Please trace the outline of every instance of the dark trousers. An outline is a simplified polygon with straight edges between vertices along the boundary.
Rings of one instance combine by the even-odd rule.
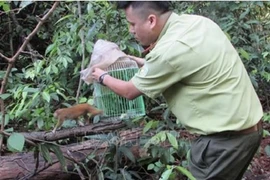
[[[249,134],[241,135],[229,134],[220,134],[205,136],[201,136],[192,143],[190,154],[189,165],[189,170],[197,180],[241,180],[243,175],[248,167],[253,157],[257,151],[261,141],[262,137],[262,128],[257,131]]]

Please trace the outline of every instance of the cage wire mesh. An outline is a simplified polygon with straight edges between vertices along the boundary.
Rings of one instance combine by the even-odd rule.
[[[107,87],[103,86],[96,82],[94,82],[94,101],[97,108],[102,109],[104,114],[101,116],[106,118],[111,119],[119,117],[126,118],[133,118],[145,115],[145,107],[142,95],[138,97],[133,100],[129,100],[120,96],[116,94]],[[106,69],[105,69],[109,74],[111,76],[125,81],[129,81],[139,69],[136,62],[126,57],[123,57],[111,65]]]

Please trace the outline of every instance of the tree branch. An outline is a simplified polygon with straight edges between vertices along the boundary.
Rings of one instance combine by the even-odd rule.
[[[118,121],[112,122],[102,122],[85,126],[81,127],[70,128],[57,131],[55,132],[57,133],[47,132],[36,132],[24,133],[20,133],[27,139],[35,142],[36,141],[54,141],[67,138],[70,137],[77,137],[89,135],[100,134],[106,133],[125,127],[126,125],[125,123],[119,120]]]
[[[12,68],[14,65],[14,64],[18,57],[21,53],[26,47],[29,42],[34,36],[36,34],[43,24],[51,15],[58,5],[59,3],[60,2],[56,1],[46,15],[42,18],[41,18],[39,22],[35,28],[25,39],[25,40],[22,45],[18,50],[15,55],[11,58],[9,58],[0,53],[0,56],[4,59],[8,61],[8,67],[4,77],[1,83],[0,95],[4,93],[8,78]],[[4,100],[0,98],[0,102],[2,117],[1,129],[2,133],[4,131],[5,119],[5,111]],[[0,156],[1,154],[1,150],[3,142],[3,137],[0,137]]]

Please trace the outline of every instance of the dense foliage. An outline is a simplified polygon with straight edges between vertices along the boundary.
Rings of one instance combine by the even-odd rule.
[[[89,63],[94,44],[97,39],[105,39],[117,43],[124,52],[137,56],[141,56],[141,46],[137,44],[128,31],[128,26],[123,11],[117,11],[113,2],[102,1],[98,2],[61,2],[49,20],[44,24],[39,32],[30,42],[26,49],[18,58],[9,76],[5,93],[0,96],[5,101],[5,117],[6,129],[11,128],[10,131],[43,130],[50,130],[55,124],[51,114],[57,108],[78,102],[92,101],[92,87],[80,82],[80,71],[86,67]],[[215,21],[221,27],[238,51],[248,71],[253,84],[266,112],[270,110],[270,15],[270,2],[249,1],[243,2],[188,2],[176,1],[171,4],[176,12],[203,15]],[[9,1],[1,1],[0,6],[1,25],[0,30],[1,36],[0,53],[8,57],[12,57],[28,35],[35,27],[38,21],[54,2]],[[175,152],[181,158],[186,154],[180,151],[186,152],[186,145],[182,143],[178,151],[174,147],[169,151],[152,149],[156,157],[162,160],[155,163],[149,163],[148,169],[160,173],[165,168],[165,164],[172,163],[176,159],[170,155]],[[8,63],[0,58],[0,80],[4,78]],[[176,144],[170,133],[164,134],[160,133],[160,141],[168,139],[172,144]],[[167,167],[167,174],[172,173],[173,167]],[[154,121],[150,121],[149,128],[155,127]],[[163,114],[163,118],[170,121],[169,115]],[[149,109],[153,108],[153,103],[148,103]],[[177,167],[181,173],[185,173],[183,169]],[[106,175],[117,177],[117,173]],[[158,108],[164,110],[163,106]],[[164,153],[159,152],[169,152],[168,154]],[[267,113],[266,117],[270,119]]]

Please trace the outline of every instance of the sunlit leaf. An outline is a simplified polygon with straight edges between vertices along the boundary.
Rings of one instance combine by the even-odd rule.
[[[37,124],[39,129],[41,129],[44,125],[44,120],[42,119],[38,119]]]
[[[15,152],[21,152],[23,149],[25,141],[25,139],[23,135],[19,133],[12,133],[10,137],[8,138],[7,145],[9,150]]]
[[[5,94],[0,94],[0,98],[4,100],[11,96],[11,94],[7,93],[3,93]]]
[[[151,165],[150,163],[147,167],[147,170],[151,170],[154,169],[155,165],[151,163]]]
[[[38,88],[34,88],[28,87],[23,90],[27,92],[34,93],[39,92],[41,90]]]
[[[162,143],[163,142],[166,140],[166,132],[164,131],[162,131],[157,134],[157,135]]]
[[[51,44],[46,48],[45,55],[47,55],[47,53],[51,52],[54,47],[55,49],[55,44]]]
[[[176,169],[184,175],[188,177],[189,179],[190,180],[196,180],[192,174],[186,169],[185,168],[180,166],[176,166],[175,169]]]
[[[0,7],[2,7],[5,12],[11,11],[10,10],[9,2],[1,1],[0,3]]]
[[[57,74],[58,74],[59,70],[58,69],[55,65],[53,65],[51,66],[54,73]]]
[[[163,172],[160,179],[158,180],[168,180],[172,172],[172,169],[167,169],[167,170]]]
[[[144,135],[147,131],[151,129],[153,122],[154,121],[149,121],[145,126],[143,129],[143,130]]]
[[[243,58],[244,57],[246,60],[250,60],[250,58],[249,53],[242,48],[241,49],[240,47],[239,52]]]
[[[176,137],[172,135],[172,134],[168,132],[167,135],[168,139],[172,146],[176,149],[178,149],[178,143]]]
[[[60,22],[70,18],[73,18],[75,16],[72,14],[68,14],[70,15],[67,15],[59,19],[54,25],[56,25]]]
[[[47,101],[48,102],[50,102],[50,95],[47,93],[49,92],[43,91],[42,94],[43,99]]]

